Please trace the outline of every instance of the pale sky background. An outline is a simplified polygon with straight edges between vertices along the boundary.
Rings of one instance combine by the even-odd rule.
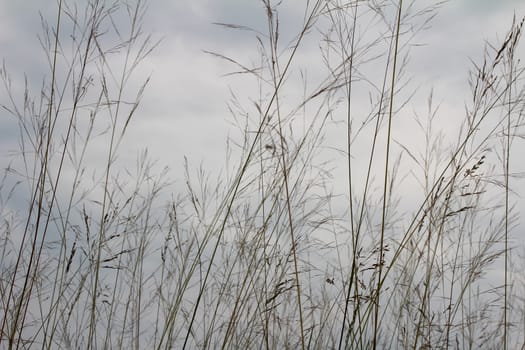
[[[228,135],[237,135],[226,105],[231,96],[230,89],[243,98],[253,91],[253,80],[248,87],[242,78],[223,76],[237,68],[208,54],[204,50],[218,52],[248,64],[257,62],[256,43],[252,32],[228,30],[217,26],[213,22],[232,23],[251,27],[266,33],[266,20],[262,3],[255,0],[151,0],[144,20],[143,31],[152,34],[153,40],[161,40],[159,46],[141,65],[137,72],[137,81],[151,76],[142,104],[130,128],[122,158],[133,162],[139,150],[148,148],[151,157],[171,168],[171,178],[177,183],[183,183],[183,157],[187,156],[192,164],[198,165],[201,161],[208,170],[220,169],[224,161],[225,140]],[[467,72],[471,64],[470,59],[478,60],[482,57],[485,40],[502,42],[515,14],[519,18],[525,14],[525,2],[518,0],[455,0],[443,4],[428,29],[417,35],[413,42],[422,45],[412,48],[407,74],[412,78],[409,88],[416,91],[412,111],[424,108],[429,91],[434,88],[434,97],[441,105],[440,112],[451,118],[464,115],[464,104],[468,97]],[[44,77],[48,75],[37,37],[41,32],[39,12],[53,24],[57,2],[36,0],[0,0],[0,53],[13,82],[20,88],[25,73],[31,86],[38,87]],[[280,10],[282,42],[286,43],[296,35],[302,22],[305,0],[284,0]],[[0,115],[0,151],[2,168],[7,166],[7,154],[16,149],[16,122],[3,109]],[[318,43],[306,41],[298,63],[310,70],[309,74],[315,81],[319,60],[308,66],[310,55],[318,55]],[[525,172],[525,162],[515,158],[514,172]],[[9,104],[4,89],[0,95],[0,104]],[[403,129],[407,136],[411,135],[412,126],[408,125]],[[516,198],[519,208],[525,207],[521,198]],[[344,133],[331,139],[344,141]],[[396,134],[393,138],[402,139],[404,135]],[[515,145],[523,149],[523,142]],[[525,210],[520,209],[521,216],[525,215]],[[433,3],[425,0],[422,5]],[[251,105],[246,98],[243,103]],[[522,188],[524,183],[515,183]]]
[[[250,33],[223,29],[212,24],[218,22],[241,24],[266,32],[266,23],[262,3],[256,0],[210,0],[174,1],[150,0],[143,28],[144,32],[152,34],[154,39],[162,39],[159,46],[139,68],[143,77],[151,74],[151,82],[147,89],[140,112],[130,136],[138,148],[148,147],[152,152],[172,167],[178,167],[184,154],[196,160],[204,159],[212,161],[213,156],[209,153],[222,148],[229,126],[227,122],[231,119],[225,106],[230,96],[228,89],[242,91],[241,81],[221,77],[236,68],[202,52],[205,50],[214,51],[242,60],[256,57],[254,38]],[[503,39],[515,13],[518,17],[525,15],[525,2],[518,0],[455,0],[444,4],[428,30],[420,34],[415,41],[427,45],[413,50],[409,71],[426,93],[434,86],[436,97],[460,108],[466,97],[465,89],[470,58],[480,59],[485,40]],[[55,16],[56,1],[26,0],[18,1],[0,0],[0,39],[1,55],[13,80],[22,79],[26,73],[29,81],[38,86],[43,76],[44,63],[37,37],[41,32],[39,12],[52,22]],[[304,10],[303,0],[288,0],[283,3],[280,15],[283,36],[290,38],[295,35],[301,24]],[[9,116],[3,115],[1,120],[3,137],[9,128]],[[2,151],[10,148],[2,136]],[[434,2],[423,0],[422,4],[430,4]]]

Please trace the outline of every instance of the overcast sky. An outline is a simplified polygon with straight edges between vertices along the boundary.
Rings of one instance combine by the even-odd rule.
[[[215,51],[248,62],[257,55],[254,37],[250,33],[227,30],[214,26],[214,22],[233,23],[250,26],[265,33],[266,21],[261,0],[208,0],[176,1],[151,0],[144,22],[144,31],[163,41],[141,66],[142,77],[149,74],[152,78],[131,136],[143,135],[136,140],[138,148],[147,147],[157,156],[174,167],[180,164],[182,155],[187,155],[196,160],[209,156],[211,150],[222,146],[229,127],[226,122],[230,119],[226,107],[229,96],[229,89],[242,90],[241,81],[221,77],[236,68],[206,54],[202,50]],[[504,38],[515,12],[518,17],[525,15],[525,2],[518,0],[460,0],[444,4],[428,30],[420,34],[415,41],[427,45],[413,50],[409,73],[418,79],[414,84],[424,84],[426,89],[435,88],[438,98],[455,98],[459,108],[466,97],[464,91],[470,59],[480,58],[485,38],[492,41]],[[56,2],[33,0],[14,1],[0,0],[0,51],[12,79],[21,79],[26,72],[29,80],[38,85],[45,73],[37,36],[41,31],[39,12],[52,22],[55,17]],[[284,37],[291,38],[296,34],[302,21],[304,11],[303,0],[286,0],[281,7],[281,30]],[[6,130],[6,114],[2,118],[2,135]],[[163,153],[167,148],[171,148],[168,160]],[[4,153],[8,146],[2,141]],[[420,1],[430,5],[430,0]]]
[[[229,56],[247,64],[255,64],[257,59],[256,41],[252,32],[230,30],[216,26],[214,22],[230,23],[248,26],[265,34],[267,22],[261,0],[151,0],[143,24],[143,32],[151,34],[154,40],[161,40],[159,46],[144,61],[136,73],[137,81],[151,76],[141,107],[129,131],[124,157],[132,159],[139,150],[148,148],[152,157],[172,169],[174,180],[180,179],[184,155],[196,164],[202,161],[211,169],[222,166],[226,136],[235,132],[227,105],[233,91],[243,98],[253,89],[253,80],[246,86],[243,79],[224,75],[238,68],[203,51],[213,51]],[[455,0],[442,5],[429,27],[415,37],[407,72],[411,80],[409,88],[416,91],[413,111],[426,104],[426,97],[434,88],[434,97],[442,104],[441,112],[448,115],[463,115],[465,102],[468,98],[467,72],[472,61],[482,57],[485,40],[502,42],[515,14],[520,18],[525,15],[525,2],[518,0]],[[49,77],[37,36],[41,33],[40,13],[53,24],[56,16],[56,2],[35,0],[0,0],[0,52],[12,79],[19,88],[26,73],[30,85],[38,87],[44,77]],[[304,0],[285,0],[279,8],[283,44],[298,35],[304,14]],[[3,168],[7,163],[6,153],[16,149],[16,122],[3,110],[0,117],[0,150]],[[301,68],[308,68],[313,80],[322,69],[307,66],[311,56],[319,55],[319,42],[306,40],[300,58]],[[9,105],[7,97],[3,89],[0,102]],[[524,171],[519,163],[514,171]],[[429,5],[434,2],[423,0],[422,5]],[[320,63],[311,57],[312,65]],[[344,133],[339,138],[344,142]]]

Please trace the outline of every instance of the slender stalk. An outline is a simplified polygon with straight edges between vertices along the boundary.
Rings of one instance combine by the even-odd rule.
[[[310,27],[320,7],[321,0],[318,0],[310,13],[305,25],[305,29],[301,31],[298,38],[288,59],[270,100],[265,110],[263,121],[259,126],[254,138],[248,151],[246,158],[240,168],[229,198],[227,207],[219,229],[219,233],[210,258],[210,261],[203,280],[193,308],[193,312],[187,330],[182,349],[186,348],[200,302],[206,286],[213,263],[229,217],[235,200],[240,187],[241,182],[251,161],[255,149],[258,144],[258,140],[268,119],[270,110],[274,103],[280,88],[283,83],[297,51],[306,33],[306,28]]]
[[[22,307],[23,307],[23,302],[27,302],[22,317],[22,324],[20,327],[20,332],[19,341],[22,337],[21,334],[29,301],[31,298],[31,291],[34,280],[34,276],[38,273],[38,257],[35,264],[33,277],[30,277],[33,266],[33,261],[37,242],[45,190],[45,178],[47,171],[49,157],[52,132],[52,121],[55,89],[56,65],[62,9],[62,0],[60,0],[58,6],[57,25],[53,57],[51,85],[51,92],[47,117],[47,138],[45,141],[45,152],[38,179],[38,184],[31,202],[29,213],[25,226],[24,233],[15,267],[7,301],[10,302],[12,296],[19,264],[21,259],[25,240],[27,235],[32,212],[37,193],[39,198],[38,202],[37,219],[35,226],[35,230],[30,257],[19,302],[16,308],[15,317],[9,338],[9,348],[12,348]],[[6,311],[0,331],[0,336],[4,334],[4,326],[8,316]],[[29,290],[27,300],[25,298],[25,293],[28,286],[29,282]],[[41,239],[43,244],[45,237],[45,229]],[[53,200],[48,210],[52,211]],[[53,199],[55,195],[56,191],[53,191]],[[51,214],[49,212],[48,221]],[[57,183],[59,177],[57,176]]]
[[[387,136],[386,143],[385,168],[383,192],[383,201],[381,225],[381,232],[379,244],[378,269],[378,275],[376,287],[376,293],[374,302],[375,306],[374,328],[373,345],[373,349],[377,349],[378,344],[377,343],[379,335],[379,318],[380,294],[383,282],[382,280],[382,276],[384,260],[384,241],[386,221],[387,196],[388,192],[389,176],[389,163],[392,121],[393,113],[393,104],[396,82],[396,75],[398,52],[400,28],[401,24],[402,7],[403,1],[399,0],[398,7],[395,40],[395,44],[393,58],[392,75],[390,91],[388,118]]]

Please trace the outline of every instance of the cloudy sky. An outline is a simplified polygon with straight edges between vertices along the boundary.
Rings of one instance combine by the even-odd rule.
[[[256,66],[258,57],[257,44],[254,32],[228,29],[213,23],[230,23],[250,27],[261,33],[267,33],[267,23],[262,2],[257,0],[150,0],[141,30],[161,42],[136,70],[136,82],[151,77],[140,108],[129,130],[123,156],[133,160],[138,151],[148,147],[151,157],[170,167],[175,181],[182,176],[183,156],[195,164],[202,163],[212,170],[223,165],[226,137],[237,132],[227,106],[235,92],[241,102],[253,110],[249,95],[257,92],[256,83],[251,77],[226,75],[239,67],[204,52],[211,51],[231,57],[249,66]],[[464,105],[468,97],[467,71],[474,61],[482,59],[485,42],[502,42],[515,14],[519,18],[525,15],[525,2],[518,0],[456,0],[442,4],[431,22],[413,38],[406,74],[410,81],[407,90],[416,92],[410,109],[413,113],[423,107],[432,88],[445,118],[464,114]],[[42,31],[40,16],[52,23],[56,17],[56,2],[33,0],[14,1],[0,0],[0,52],[15,89],[21,89],[25,73],[30,86],[37,87],[49,75],[38,37]],[[278,7],[283,57],[290,51],[285,48],[298,33],[303,22],[306,0],[286,0]],[[298,56],[296,72],[304,68],[312,80],[311,87],[325,74],[319,49],[319,34],[315,29],[305,41]],[[3,168],[7,165],[9,153],[17,148],[16,121],[3,110],[0,119],[0,149]],[[10,105],[6,92],[2,89],[1,104]],[[342,142],[334,147],[342,147],[345,135],[329,134]],[[418,1],[419,7],[430,6],[434,1]],[[515,172],[524,171],[523,167],[517,164]],[[412,126],[406,126],[405,131],[409,136]],[[78,0],[79,10],[83,9],[83,2]],[[373,24],[368,30],[374,32]],[[369,68],[372,75],[374,68]]]
[[[225,104],[230,97],[229,89],[243,90],[242,81],[222,77],[237,68],[203,52],[204,50],[217,52],[248,63],[257,56],[253,33],[228,30],[215,26],[214,22],[232,23],[248,26],[265,33],[267,24],[261,0],[207,0],[175,1],[151,0],[144,21],[143,30],[162,42],[143,63],[137,79],[151,74],[151,82],[148,87],[135,130],[143,136],[136,140],[138,147],[148,147],[171,166],[176,166],[184,154],[196,159],[206,158],[210,151],[222,145],[229,126],[227,122],[230,118]],[[502,40],[515,13],[518,17],[525,15],[525,3],[519,0],[463,0],[444,3],[428,28],[413,40],[425,45],[413,51],[408,73],[417,78],[416,84],[424,84],[426,89],[435,88],[438,96],[457,98],[460,109],[465,96],[464,89],[470,64],[469,59],[480,58],[485,40]],[[36,0],[11,1],[0,0],[0,44],[2,57],[13,80],[21,80],[26,73],[30,82],[38,85],[46,72],[37,35],[41,33],[40,13],[52,22],[55,17],[56,1],[43,2]],[[284,38],[293,38],[300,28],[304,12],[304,0],[285,0],[280,8],[281,31]],[[2,115],[2,130],[6,130],[8,116]],[[167,160],[163,153],[167,148],[171,149]],[[434,2],[425,0],[420,2],[427,5]],[[451,92],[456,87],[459,93]],[[3,151],[8,146],[2,143]]]

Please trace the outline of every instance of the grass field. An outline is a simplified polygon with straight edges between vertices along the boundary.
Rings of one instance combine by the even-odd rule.
[[[432,20],[446,2],[305,0],[301,30],[282,33],[278,3],[262,0],[260,17],[267,23],[265,33],[234,23],[217,23],[217,29],[253,34],[255,63],[224,52],[206,51],[217,60],[233,67],[226,75],[251,83],[250,96],[233,88],[227,106],[234,127],[224,144],[224,165],[218,169],[181,160],[184,178],[174,180],[162,163],[146,151],[131,156],[126,147],[128,134],[141,114],[140,104],[147,95],[149,80],[136,77],[137,69],[162,43],[147,34],[142,23],[148,6],[142,1],[58,1],[54,18],[44,18],[40,40],[48,70],[44,83],[11,76],[7,64],[1,68],[3,117],[16,121],[17,152],[2,153],[6,165],[0,185],[0,323],[0,348],[129,349],[525,349],[525,252],[522,240],[519,184],[523,162],[524,72],[520,57],[522,18],[516,16],[498,42],[488,42],[472,62],[464,103],[453,116],[443,112],[431,86],[422,101],[411,83],[410,59],[420,34],[432,27]]]

